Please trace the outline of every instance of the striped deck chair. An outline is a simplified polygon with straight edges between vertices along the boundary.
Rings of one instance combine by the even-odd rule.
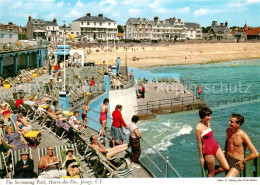
[[[59,149],[59,147],[57,146],[52,147],[54,148],[53,155],[57,157],[59,162],[58,167],[60,170],[61,168],[61,164],[62,160],[61,155]],[[42,149],[38,149],[38,152],[39,162],[41,158],[42,157],[47,155],[47,148],[40,148]]]
[[[32,153],[31,148],[28,148],[20,150],[15,150],[11,152],[12,156],[12,176],[14,175],[15,171],[15,166],[17,163],[17,162],[21,160],[21,153],[24,152],[28,152],[29,154],[29,158],[32,159]]]
[[[10,178],[9,175],[7,166],[6,162],[6,158],[3,152],[1,152],[0,155],[0,178],[4,178],[5,177]]]
[[[126,167],[127,168],[122,169],[119,167],[115,166],[112,162],[113,158],[108,159],[107,157],[100,152],[96,150],[90,145],[91,149],[92,147],[92,152],[97,155],[97,156],[93,169],[96,173],[97,175],[101,170],[102,172],[100,176],[103,177],[108,177],[110,178],[115,177],[124,178],[129,177],[132,173],[130,169]],[[109,173],[105,173],[108,171],[109,171]]]
[[[14,131],[18,131],[18,129],[16,125],[17,119],[17,114],[15,114],[10,117],[11,125],[13,126],[14,130]]]

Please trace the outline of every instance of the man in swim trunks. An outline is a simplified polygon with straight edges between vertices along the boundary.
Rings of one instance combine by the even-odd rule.
[[[252,143],[250,139],[246,133],[240,129],[241,126],[244,122],[244,118],[242,115],[238,114],[232,114],[230,119],[228,123],[229,124],[229,128],[227,128],[226,133],[226,137],[225,153],[228,164],[229,162],[230,169],[226,176],[227,177],[237,177],[241,170],[242,171],[244,167],[244,163],[248,161],[258,157],[259,155],[256,149]],[[251,152],[249,156],[245,158],[244,154],[246,149],[247,146]]]
[[[83,106],[82,109],[82,115],[81,115],[82,117],[83,123],[84,121],[83,128],[85,128],[87,124],[87,111],[89,110],[88,103],[90,102],[85,101]]]
[[[112,157],[117,154],[126,150],[129,148],[130,144],[126,144],[118,145],[112,148],[105,149],[102,144],[98,141],[96,136],[93,135],[90,137],[90,141],[93,148],[103,154],[108,158]]]

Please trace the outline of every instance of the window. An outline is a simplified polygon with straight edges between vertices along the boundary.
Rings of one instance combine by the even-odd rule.
[[[83,21],[82,20],[81,25],[83,25]]]
[[[0,34],[0,38],[4,38],[4,34]]]
[[[107,24],[110,26],[110,23]]]
[[[88,23],[87,21],[87,25],[90,25],[89,21]]]
[[[102,22],[98,23],[101,25],[99,26],[102,26]]]
[[[12,38],[12,34],[9,34],[9,38]]]
[[[76,35],[79,35],[79,32],[76,32]]]
[[[59,35],[62,35],[62,32],[59,32]]]
[[[94,26],[96,26],[96,22],[94,22]]]
[[[74,34],[74,32],[71,32],[71,34]]]

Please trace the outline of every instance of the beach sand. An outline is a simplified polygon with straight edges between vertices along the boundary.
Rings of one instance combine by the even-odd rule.
[[[127,56],[127,66],[132,67],[145,67],[152,66],[169,65],[198,64],[202,64],[216,62],[227,61],[239,59],[245,60],[248,59],[260,58],[260,43],[205,43],[201,44],[174,44],[167,46],[160,46],[152,47],[154,46],[138,47],[128,47],[126,52],[123,47],[119,47],[119,48],[115,53],[115,58],[120,57],[121,61],[121,65],[125,66],[125,59]],[[107,60],[106,46],[105,49],[95,48],[86,48],[86,54],[90,49],[90,54],[87,54],[86,62],[95,62],[95,64],[102,64],[102,62]],[[108,54],[108,58],[109,64],[112,64],[114,59],[114,52],[112,52],[113,47],[110,47],[111,50]],[[133,60],[134,57],[139,58],[139,60]]]

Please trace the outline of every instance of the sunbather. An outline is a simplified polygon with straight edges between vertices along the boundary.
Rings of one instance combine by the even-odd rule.
[[[24,118],[22,114],[18,114],[17,116],[17,120],[16,125],[19,132],[21,132],[22,135],[24,135],[28,132],[32,130],[32,126],[28,124],[27,120]]]
[[[110,158],[117,154],[126,150],[129,148],[129,144],[118,145],[112,148],[106,149],[104,148],[102,144],[98,141],[96,136],[93,135],[90,137],[90,141],[93,148],[98,151],[105,155],[108,158]]]
[[[48,147],[47,150],[47,154],[46,156],[42,156],[39,162],[39,164],[38,168],[43,170],[43,172],[37,177],[40,178],[58,178],[64,176],[66,176],[66,170],[60,170],[60,171],[57,169],[59,161],[57,157],[53,155],[54,148],[52,147]]]

